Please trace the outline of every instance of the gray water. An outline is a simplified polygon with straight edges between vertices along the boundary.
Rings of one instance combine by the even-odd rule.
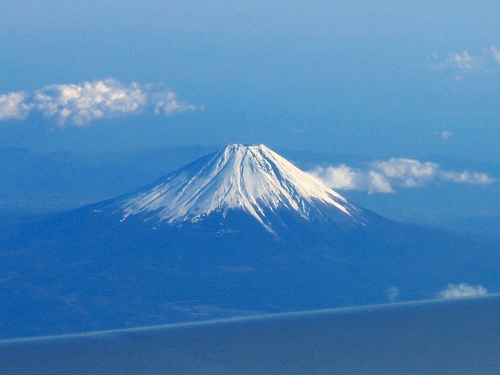
[[[313,374],[444,375],[500,375],[500,295],[488,297],[408,303],[346,309],[327,310],[211,322],[92,333],[77,335],[0,341],[0,375],[123,374],[170,374],[175,375],[218,374],[295,375]]]

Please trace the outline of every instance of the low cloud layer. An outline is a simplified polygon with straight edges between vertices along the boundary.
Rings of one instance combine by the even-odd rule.
[[[461,283],[457,285],[453,284],[449,284],[446,289],[441,291],[437,294],[437,298],[443,299],[458,298],[465,297],[482,296],[487,295],[487,289],[480,285],[476,286],[473,286],[466,283]]]
[[[397,189],[421,187],[434,182],[443,182],[459,184],[486,185],[496,181],[485,173],[470,172],[466,170],[458,172],[441,170],[439,164],[431,162],[421,162],[417,160],[404,158],[392,158],[384,161],[375,161],[369,164],[367,169],[354,168],[343,164],[337,166],[319,167],[314,168],[310,173],[316,177],[322,180],[325,184],[333,189],[342,190],[353,190],[366,191],[371,194],[374,193],[394,193]]]
[[[0,95],[0,120],[21,120],[27,118],[32,111],[36,111],[49,118],[53,118],[62,126],[70,125],[79,127],[84,126],[95,120],[139,113],[149,110],[156,114],[171,115],[178,113],[197,110],[199,107],[179,100],[174,92],[167,90],[161,85],[155,85],[151,84],[143,85],[133,82],[129,84],[125,84],[113,79],[107,79],[77,84],[57,84],[49,85],[30,93],[24,92],[14,92]]]

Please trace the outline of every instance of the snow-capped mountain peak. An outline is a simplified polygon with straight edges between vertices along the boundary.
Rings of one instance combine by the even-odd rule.
[[[327,187],[314,177],[302,171],[264,145],[251,146],[234,143],[211,155],[200,159],[146,187],[123,197],[118,201],[123,212],[123,219],[140,213],[157,216],[159,220],[171,223],[190,221],[194,222],[214,212],[225,214],[230,210],[243,210],[250,214],[269,230],[272,231],[266,216],[281,209],[291,210],[304,218],[309,218],[312,212],[323,214],[322,206],[334,207],[336,213],[358,222],[364,222],[362,210],[350,203],[343,197]]]

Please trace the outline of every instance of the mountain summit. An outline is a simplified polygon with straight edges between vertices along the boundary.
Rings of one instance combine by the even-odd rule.
[[[0,337],[44,335],[240,316],[259,313],[281,312],[386,302],[397,300],[432,299],[449,284],[467,282],[482,285],[490,290],[499,290],[498,270],[499,266],[498,246],[419,227],[393,222],[351,203],[266,147],[235,144],[197,160],[145,187],[117,198],[72,210],[26,219],[0,235]]]
[[[306,220],[346,221],[363,225],[367,219],[360,208],[350,203],[343,197],[327,187],[314,177],[300,170],[291,163],[264,145],[251,145],[233,144],[211,155],[202,158],[144,188],[122,197],[112,204],[123,210],[123,221],[132,215],[145,215],[147,219],[155,218],[168,223],[195,222],[213,213],[218,213],[226,216],[230,210],[241,210],[251,215],[272,233],[271,220],[283,209],[293,212]]]

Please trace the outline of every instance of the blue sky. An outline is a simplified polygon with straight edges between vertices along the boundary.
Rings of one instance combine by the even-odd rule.
[[[264,143],[273,148],[318,150],[377,158],[404,157],[416,158],[433,154],[499,161],[500,157],[498,119],[500,115],[500,25],[497,19],[500,5],[492,2],[327,1],[265,1],[239,2],[224,0],[209,1],[92,1],[55,0],[37,1],[19,0],[0,4],[0,147],[20,146],[36,150],[66,149],[72,151],[88,151],[198,144],[221,145],[234,142]]]

